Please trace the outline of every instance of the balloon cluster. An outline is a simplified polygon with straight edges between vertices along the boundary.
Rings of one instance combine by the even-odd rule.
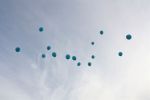
[[[77,61],[77,57],[73,55],[72,57],[70,54],[66,54],[65,59],[68,60]],[[21,51],[21,47],[17,46],[15,49],[16,53],[22,52]],[[131,34],[127,34],[126,37],[127,40],[131,40],[132,39],[132,35]],[[52,57],[56,58],[57,57],[57,53],[56,52],[52,52],[51,55]],[[121,56],[119,57],[123,56],[123,52],[121,51],[119,51],[118,54],[118,56]],[[41,59],[42,57],[43,59],[46,58],[46,54],[42,53],[41,55]],[[39,30],[39,32],[43,32],[44,31],[44,27],[40,27]],[[49,44],[46,48],[48,51],[51,50],[51,46]],[[104,31],[102,29],[99,33],[100,35],[104,35]],[[88,66],[92,66],[92,62],[88,62],[87,64]],[[81,66],[81,62],[79,62],[81,61],[77,62],[77,66]],[[95,55],[91,55],[91,59],[95,59]],[[94,40],[93,42],[92,40],[91,45],[94,46],[95,44]]]

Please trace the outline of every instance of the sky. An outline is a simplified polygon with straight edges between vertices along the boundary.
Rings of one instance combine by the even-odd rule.
[[[150,22],[149,20],[150,16],[150,0],[0,0],[0,99],[3,100],[150,100],[150,44],[150,28],[149,30]],[[65,59],[66,53],[77,57],[77,61],[67,60]],[[126,34],[131,34],[133,39],[129,40],[126,39]],[[16,47],[20,47],[21,51],[16,53],[15,49]],[[57,52],[57,57],[52,57],[52,52]],[[49,44],[52,48],[49,51],[46,49]],[[39,29],[42,26],[44,30],[40,33]],[[122,52],[123,56],[118,56],[118,52]],[[40,57],[43,53],[47,56],[44,58]],[[103,30],[104,34],[100,35],[100,30]],[[91,59],[91,55],[95,55],[95,59]],[[81,62],[81,66],[77,66],[77,62]],[[92,66],[88,66],[88,62],[92,62]],[[96,44],[91,45],[92,40]]]

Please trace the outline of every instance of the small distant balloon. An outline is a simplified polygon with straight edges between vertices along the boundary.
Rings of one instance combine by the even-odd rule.
[[[42,58],[45,58],[47,56],[44,54],[42,54]]]
[[[102,35],[105,33],[101,30],[100,33]]]
[[[119,56],[123,56],[123,53],[121,52],[118,53]]]
[[[68,54],[66,54],[66,58],[67,60],[70,59],[70,55]]]
[[[90,57],[93,59],[95,59],[95,56],[93,55]]]
[[[20,52],[21,51],[20,47],[16,47],[15,50],[16,52]]]
[[[57,56],[56,52],[52,52],[52,56],[55,57]]]
[[[131,34],[127,34],[126,37],[127,40],[131,40],[132,38]]]
[[[72,60],[75,61],[77,59],[76,56],[72,56]]]
[[[43,32],[44,31],[44,27],[40,27],[39,30],[39,32]]]
[[[93,64],[90,62],[88,62],[88,66],[91,66]]]
[[[79,62],[78,61],[77,66],[80,66],[81,64],[81,62]]]
[[[96,44],[92,41],[91,44],[92,45]]]
[[[47,46],[47,50],[50,50],[51,48],[51,46]]]

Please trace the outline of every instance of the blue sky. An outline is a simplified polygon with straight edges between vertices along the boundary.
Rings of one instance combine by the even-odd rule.
[[[150,60],[150,47],[149,42],[150,32],[149,28],[150,24],[149,20],[150,16],[150,2],[147,0],[0,0],[0,99],[3,100],[150,100]],[[64,55],[69,54],[77,56],[77,61],[66,60]],[[18,46],[22,48],[20,53],[16,53],[14,49]],[[132,40],[126,40],[126,34],[132,34]],[[51,55],[52,51],[57,53],[57,57],[53,58]],[[124,52],[122,57],[117,56],[119,51]],[[42,53],[47,54],[45,59],[40,58]],[[39,27],[44,27],[44,31],[39,33]],[[93,53],[97,57],[93,60],[90,58]],[[79,60],[83,64],[79,67],[76,65]],[[49,44],[52,48],[49,52],[46,48]],[[88,62],[92,62],[92,66],[90,68],[87,64]],[[103,35],[98,34],[100,30],[104,31]],[[95,42],[95,46],[91,46],[91,41]]]

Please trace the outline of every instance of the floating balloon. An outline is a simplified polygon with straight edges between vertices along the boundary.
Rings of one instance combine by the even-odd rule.
[[[93,64],[90,62],[88,62],[88,66],[91,66]]]
[[[42,28],[41,26],[39,29],[39,32],[43,32],[44,30],[43,26]]]
[[[16,52],[20,52],[21,51],[20,47],[16,47],[15,50]]]
[[[105,33],[101,30],[100,33],[102,35]]]
[[[42,58],[45,58],[47,56],[44,54],[42,54]]]
[[[93,59],[95,59],[95,56],[93,55],[90,57]]]
[[[52,56],[55,57],[57,56],[56,52],[52,52]]]
[[[47,50],[50,50],[51,48],[51,46],[47,46]]]
[[[92,42],[91,41],[91,45],[94,45],[96,43]]]
[[[129,34],[127,34],[126,37],[127,40],[131,40],[132,38],[133,37]]]
[[[76,61],[75,60],[77,59],[76,56],[72,56],[72,60]]]
[[[70,59],[70,55],[68,53],[66,56],[66,59]]]
[[[82,64],[79,62],[78,61],[77,66],[80,66]]]
[[[123,53],[121,52],[118,53],[119,56],[123,56]]]

